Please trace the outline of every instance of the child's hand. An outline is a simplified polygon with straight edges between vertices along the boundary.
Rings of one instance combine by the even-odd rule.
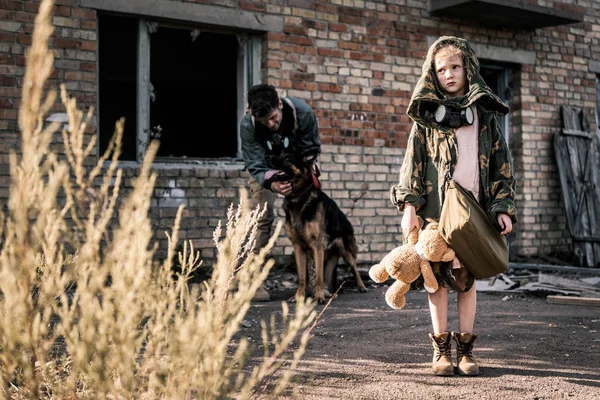
[[[501,233],[502,235],[506,235],[512,231],[512,221],[508,215],[503,213],[499,213],[497,217],[497,221],[500,227],[503,229]]]
[[[419,221],[417,217],[415,207],[407,203],[404,208],[404,213],[401,221],[401,225],[403,236],[407,237],[410,232],[414,229],[419,229]]]

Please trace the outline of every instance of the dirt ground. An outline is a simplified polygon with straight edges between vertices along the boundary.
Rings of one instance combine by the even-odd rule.
[[[477,377],[435,377],[430,371],[432,348],[427,335],[431,330],[426,293],[413,290],[408,293],[406,307],[400,311],[387,307],[384,297],[387,287],[365,280],[370,290],[360,294],[351,283],[330,303],[315,328],[294,380],[297,394],[290,392],[280,398],[323,399],[524,399],[535,400],[558,399],[600,399],[600,306],[548,304],[544,296],[525,294],[479,293],[475,333],[480,334],[473,353],[481,365],[482,374]],[[254,303],[246,316],[241,334],[247,336],[255,344],[260,343],[259,321],[281,313],[281,304],[294,294],[295,289],[288,283],[288,287],[271,288],[273,301],[266,303]],[[457,329],[455,293],[450,293],[449,330]],[[326,306],[316,306],[319,312]],[[455,360],[455,346],[451,351]]]

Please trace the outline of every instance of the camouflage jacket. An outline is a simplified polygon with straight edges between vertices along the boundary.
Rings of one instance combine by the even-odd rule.
[[[416,87],[408,107],[407,113],[414,122],[409,138],[405,156],[400,172],[399,183],[391,188],[391,201],[402,211],[406,203],[412,204],[423,219],[439,219],[444,198],[444,186],[447,175],[452,176],[458,155],[457,142],[454,129],[438,125],[432,115],[440,104],[462,108],[475,105],[478,113],[479,125],[478,148],[479,160],[480,196],[479,201],[482,207],[488,214],[493,224],[497,225],[497,214],[502,213],[509,215],[515,225],[517,221],[514,199],[515,195],[515,183],[511,155],[496,117],[497,114],[505,115],[509,109],[489,88],[479,74],[479,64],[468,42],[455,37],[442,37],[429,48],[428,56],[423,66],[423,73]],[[469,84],[468,93],[464,96],[448,98],[443,95],[434,76],[433,63],[433,54],[439,45],[448,41],[462,50]]]

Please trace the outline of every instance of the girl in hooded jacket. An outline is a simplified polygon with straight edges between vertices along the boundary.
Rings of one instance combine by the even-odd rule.
[[[506,115],[510,109],[491,90],[480,76],[479,63],[468,41],[457,37],[443,36],[430,46],[422,70],[422,74],[414,90],[407,112],[413,123],[404,160],[400,172],[399,183],[391,187],[391,200],[403,214],[401,224],[404,237],[413,229],[419,229],[417,214],[425,221],[439,220],[443,201],[446,177],[450,176],[464,188],[472,193],[503,235],[509,234],[517,221],[514,201],[515,183],[511,157],[496,115]],[[479,366],[472,355],[473,345],[478,336],[473,333],[476,310],[476,290],[469,272],[458,263],[451,264],[433,264],[440,288],[434,293],[429,294],[429,306],[433,329],[429,335],[434,351],[432,369],[435,375],[454,375],[454,367],[451,357],[451,338],[457,345],[457,368],[460,375],[479,375]],[[451,268],[456,284],[465,291],[457,293],[458,331],[448,332],[448,283],[445,268]]]

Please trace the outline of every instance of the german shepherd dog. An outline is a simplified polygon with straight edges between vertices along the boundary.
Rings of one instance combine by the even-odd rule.
[[[357,246],[353,228],[346,216],[332,199],[321,190],[318,178],[318,171],[314,162],[316,155],[305,156],[301,161],[285,158],[285,179],[292,183],[293,193],[285,198],[283,204],[285,215],[285,229],[288,237],[292,243],[297,267],[298,285],[296,296],[304,296],[307,288],[308,260],[312,257],[315,268],[315,284],[314,297],[320,304],[325,303],[324,282],[332,294],[337,288],[336,267],[340,257],[352,268],[359,292],[366,292],[366,288],[358,271],[356,263],[357,253]],[[294,296],[290,301],[296,300]]]

